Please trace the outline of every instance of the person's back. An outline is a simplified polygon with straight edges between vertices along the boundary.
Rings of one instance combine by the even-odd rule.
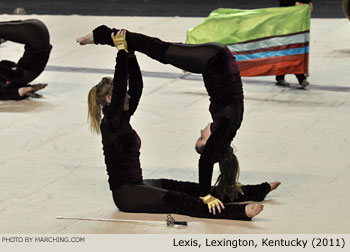
[[[242,102],[244,97],[243,94],[243,90],[241,78],[238,65],[229,49],[226,46],[220,50],[208,63],[207,67],[203,73],[203,78],[205,85],[207,91],[210,98],[210,112],[213,117],[215,113],[229,105],[235,102]]]
[[[133,183],[142,181],[142,171],[140,165],[140,160],[139,158],[140,154],[141,140],[135,131],[131,127],[128,117],[121,119],[121,126],[117,132],[111,130],[108,126],[108,118],[104,118],[101,123],[101,130],[103,149],[107,171],[109,178],[110,189],[112,190],[126,183]]]

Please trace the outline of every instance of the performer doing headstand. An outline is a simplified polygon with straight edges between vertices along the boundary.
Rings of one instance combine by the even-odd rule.
[[[141,140],[130,124],[130,119],[136,110],[142,93],[143,85],[142,77],[139,66],[131,48],[127,51],[128,46],[125,40],[125,29],[117,32],[116,36],[110,34],[110,39],[118,48],[114,78],[104,77],[100,83],[91,89],[88,96],[90,125],[94,132],[102,132],[102,141],[110,187],[116,205],[120,210],[128,212],[167,213],[179,213],[196,217],[248,220],[255,216],[262,211],[263,206],[259,204],[224,204],[225,210],[218,214],[211,215],[208,211],[207,207],[199,198],[201,193],[199,183],[181,182],[167,179],[143,180],[139,157]],[[262,201],[269,192],[278,186],[280,182],[265,183],[258,185],[242,186],[243,194],[239,195],[236,201]],[[101,120],[101,107],[104,116]],[[126,87],[129,80],[129,91]]]
[[[46,84],[27,85],[41,74],[47,64],[52,47],[49,40],[49,33],[46,26],[40,20],[34,19],[30,19],[22,21],[18,21],[0,22],[0,38],[18,43],[25,44],[25,51],[23,55],[17,63],[11,61],[5,60],[0,61],[0,99],[7,100],[9,99],[18,100],[22,99],[29,95],[35,96],[34,92],[46,87],[48,85]]]

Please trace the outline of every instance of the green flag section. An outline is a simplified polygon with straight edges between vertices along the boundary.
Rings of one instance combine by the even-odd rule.
[[[310,23],[310,9],[309,5],[302,5],[298,6],[258,9],[250,10],[228,9],[219,9],[215,10],[200,24],[194,28],[188,30],[186,43],[191,44],[198,44],[210,42],[219,42],[228,46],[240,66],[241,76],[277,75],[291,73],[306,73],[308,69],[309,37]]]

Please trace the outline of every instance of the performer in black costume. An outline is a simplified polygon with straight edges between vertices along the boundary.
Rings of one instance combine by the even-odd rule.
[[[350,19],[350,4],[349,0],[342,0],[342,4],[344,13],[347,18]]]
[[[297,0],[299,1],[293,0],[279,0],[280,4],[279,6],[281,7],[285,7],[297,5],[302,4],[309,4],[312,10],[313,7],[312,2],[311,0]],[[304,88],[310,84],[309,81],[308,81],[305,73],[301,74],[295,74],[296,77],[300,85]],[[285,75],[277,75],[276,78],[277,83],[280,85],[285,86],[289,86],[289,84],[285,79]]]
[[[27,19],[29,20],[18,21],[0,22],[0,38],[25,45],[25,51],[23,55],[17,63],[11,61],[5,60],[0,61],[0,99],[7,100],[9,99],[18,100],[22,99],[30,95],[35,97],[34,91],[35,92],[47,86],[46,84],[27,85],[41,74],[47,64],[52,47],[50,43],[49,33],[44,23],[36,19]]]
[[[149,180],[143,180],[139,157],[139,152],[141,141],[136,132],[130,125],[130,118],[136,110],[141,96],[143,84],[140,70],[136,59],[133,53],[134,48],[129,45],[128,38],[124,39],[126,31],[122,30],[111,36],[112,30],[109,34],[109,39],[119,50],[116,61],[116,68],[114,78],[103,78],[101,82],[90,90],[88,98],[89,104],[89,116],[92,129],[97,133],[102,132],[102,141],[110,187],[115,203],[120,210],[130,212],[165,213],[179,213],[196,217],[234,219],[249,220],[260,212],[264,206],[257,204],[224,204],[225,211],[220,210],[216,216],[213,206],[213,215],[209,213],[207,207],[200,198],[201,194],[201,189],[198,183],[176,181],[167,179]],[[262,201],[269,192],[277,187],[281,183],[277,182],[265,183],[259,185],[241,186],[242,192],[234,201]],[[81,44],[91,43],[93,39],[91,35],[76,40]],[[104,116],[101,120],[101,106]],[[127,92],[127,83],[129,79],[129,89]],[[129,53],[125,52],[129,46]]]

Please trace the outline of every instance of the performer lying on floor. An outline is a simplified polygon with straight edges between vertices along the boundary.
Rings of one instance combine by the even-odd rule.
[[[46,26],[40,20],[34,19],[30,19],[22,21],[18,21],[0,22],[0,38],[17,43],[25,44],[25,51],[23,55],[17,63],[11,61],[5,60],[0,61],[0,99],[5,100],[19,100],[29,96],[34,97],[40,97],[40,95],[34,93],[48,85],[46,84],[27,85],[41,74],[47,64],[52,47],[49,40],[49,33]]]

